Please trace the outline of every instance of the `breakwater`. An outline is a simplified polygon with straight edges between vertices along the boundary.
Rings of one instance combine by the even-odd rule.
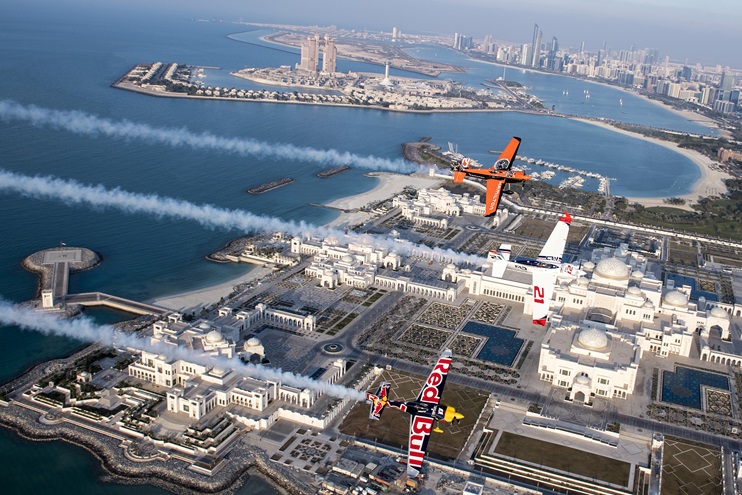
[[[338,174],[351,169],[350,166],[345,165],[341,166],[335,167],[321,171],[314,175],[320,178],[327,178]]]
[[[295,182],[295,179],[287,177],[279,179],[254,187],[247,189],[246,192],[252,194],[261,194],[269,191],[286,185]]]

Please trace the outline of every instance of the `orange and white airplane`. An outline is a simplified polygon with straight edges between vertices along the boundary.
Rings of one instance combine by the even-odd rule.
[[[495,213],[499,204],[502,194],[513,194],[512,190],[505,188],[505,184],[523,182],[532,178],[520,170],[515,170],[511,168],[521,142],[520,137],[513,137],[508,145],[491,168],[473,168],[471,158],[465,158],[455,161],[452,165],[454,183],[460,183],[467,177],[484,179],[486,183],[485,216],[489,216]]]

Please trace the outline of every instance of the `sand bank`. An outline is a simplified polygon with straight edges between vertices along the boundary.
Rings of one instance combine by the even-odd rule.
[[[379,184],[373,189],[367,192],[339,199],[326,204],[326,206],[345,211],[326,225],[338,228],[362,223],[371,218],[372,213],[358,210],[362,207],[371,203],[388,199],[402,192],[405,187],[409,186],[418,189],[437,187],[443,180],[420,174],[405,175],[388,172],[373,172],[366,175],[380,179]]]
[[[148,303],[177,311],[183,313],[188,313],[192,311],[199,312],[202,307],[212,304],[218,301],[223,297],[227,297],[233,291],[235,286],[253,281],[261,278],[273,272],[271,268],[260,266],[255,266],[252,270],[241,276],[217,285],[194,290],[174,295],[161,297],[146,301]]]

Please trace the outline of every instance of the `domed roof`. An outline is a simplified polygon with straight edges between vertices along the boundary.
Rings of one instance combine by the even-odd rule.
[[[608,339],[606,333],[598,328],[590,327],[580,331],[578,338],[578,342],[583,348],[594,350],[604,350],[608,345]]]
[[[631,277],[637,279],[641,279],[645,277],[644,273],[638,270],[636,270],[631,273]]]
[[[252,337],[247,341],[245,345],[254,346],[258,346],[262,345],[261,341],[257,338],[256,337]]]
[[[715,307],[713,308],[712,308],[709,314],[713,317],[726,319],[728,318],[728,314],[726,311],[719,307]]]
[[[590,382],[590,378],[588,376],[584,375],[578,375],[575,380],[576,383],[584,385],[588,384]]]
[[[342,262],[347,263],[352,263],[353,259],[351,255],[345,254],[347,255],[342,256]]]
[[[210,343],[218,343],[223,341],[224,339],[223,335],[217,330],[212,330],[206,335],[205,340]]]
[[[682,308],[687,307],[688,301],[687,296],[683,293],[674,289],[673,291],[669,292],[664,296],[663,301],[666,305]]]
[[[644,302],[643,307],[648,308],[654,308],[654,304],[649,300],[648,299]]]
[[[624,262],[617,258],[607,258],[600,261],[595,268],[595,272],[599,275],[606,278],[618,280],[624,280],[628,278],[629,272],[629,267]]]
[[[577,284],[581,286],[586,286],[589,284],[589,280],[585,277],[584,276],[580,276],[577,280]]]
[[[637,287],[636,286],[632,286],[627,290],[628,294],[635,296],[639,296],[642,294],[641,290]]]
[[[582,264],[582,268],[587,271],[591,271],[595,268],[595,264],[591,261],[588,261]]]

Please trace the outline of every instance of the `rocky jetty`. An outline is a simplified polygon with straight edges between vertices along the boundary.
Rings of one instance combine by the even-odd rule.
[[[287,177],[279,179],[248,189],[245,191],[252,194],[261,194],[288,184],[295,182],[295,179]]]

